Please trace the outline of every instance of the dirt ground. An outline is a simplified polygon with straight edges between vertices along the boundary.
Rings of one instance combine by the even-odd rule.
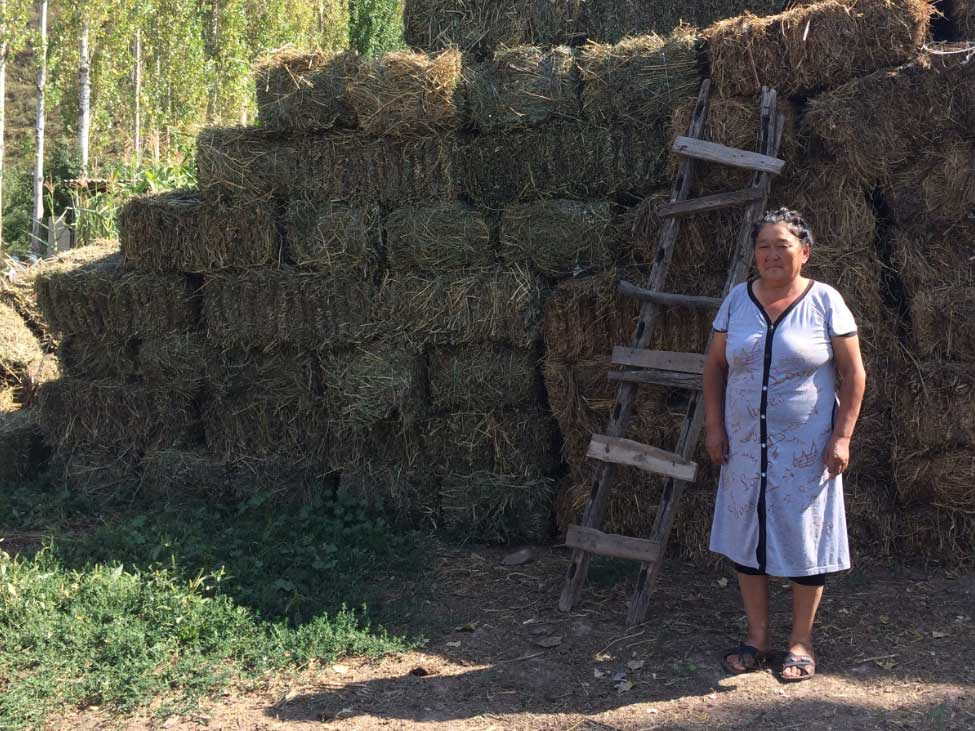
[[[225,695],[190,716],[158,721],[143,717],[120,723],[89,712],[52,723],[52,730],[125,728],[294,730],[309,728],[343,731],[416,730],[632,731],[655,729],[975,729],[975,574],[871,567],[838,577],[828,585],[818,622],[819,675],[800,684],[782,684],[768,671],[726,678],[717,663],[719,651],[738,642],[744,623],[732,574],[723,568],[704,569],[672,561],[665,567],[647,623],[627,631],[623,620],[631,581],[614,579],[614,567],[596,572],[582,602],[568,615],[555,609],[569,555],[564,549],[538,549],[534,561],[518,566],[502,565],[506,550],[452,551],[439,556],[434,584],[412,599],[416,608],[437,626],[421,651],[374,660],[350,658],[328,667],[315,668],[285,682],[272,678],[266,687],[250,693]],[[773,624],[781,645],[789,623],[789,590],[783,581],[773,583]]]

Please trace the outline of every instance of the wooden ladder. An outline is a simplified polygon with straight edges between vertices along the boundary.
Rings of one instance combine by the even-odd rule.
[[[609,379],[620,383],[606,433],[593,435],[587,456],[598,461],[581,525],[569,526],[565,542],[573,551],[558,609],[568,612],[580,598],[593,554],[641,561],[641,568],[627,617],[629,627],[644,621],[682,492],[695,481],[697,466],[692,460],[704,420],[702,397],[704,354],[648,350],[661,305],[716,309],[723,299],[663,292],[682,217],[734,206],[745,207],[722,296],[747,277],[752,257],[751,229],[765,210],[772,176],[782,172],[785,162],[777,158],[784,118],[776,109],[776,91],[762,88],[757,152],[735,149],[701,139],[708,110],[710,79],[703,82],[686,136],[677,137],[671,150],[682,157],[669,202],[658,208],[661,224],[655,258],[645,288],[621,281],[620,292],[641,301],[639,319],[630,347],[615,347],[611,362],[623,368],[609,373]],[[649,537],[643,539],[601,532],[616,464],[633,466],[667,478]],[[623,438],[640,384],[653,384],[688,389],[691,393],[676,448],[673,453]],[[751,185],[742,190],[689,199],[697,160],[753,170]]]

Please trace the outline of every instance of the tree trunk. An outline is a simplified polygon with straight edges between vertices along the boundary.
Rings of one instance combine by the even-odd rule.
[[[138,164],[141,160],[141,97],[142,75],[141,31],[141,29],[136,28],[135,43],[135,93],[134,148],[135,159]]]
[[[79,98],[78,137],[82,177],[87,177],[89,165],[90,108],[91,87],[90,80],[89,35],[89,20],[84,18],[81,25],[80,36]]]
[[[2,247],[3,241],[3,183],[4,161],[5,145],[4,147],[5,127],[5,86],[6,64],[8,52],[8,47],[6,43],[0,44],[0,247]]]
[[[48,4],[47,0],[39,0],[39,31],[38,46],[34,49],[38,60],[36,121],[35,125],[36,155],[33,183],[33,211],[31,248],[33,253],[39,256],[46,252],[46,238],[40,238],[44,212],[43,201],[44,146],[46,67],[47,41],[47,18]]]

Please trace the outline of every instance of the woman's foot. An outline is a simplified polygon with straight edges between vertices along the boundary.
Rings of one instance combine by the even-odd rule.
[[[767,638],[763,641],[748,637],[743,643],[725,653],[722,658],[722,665],[727,672],[734,674],[740,674],[760,668],[768,652],[768,642]]]
[[[793,682],[804,680],[812,677],[816,671],[816,664],[811,642],[790,642],[788,653],[784,661],[780,675],[784,681]]]

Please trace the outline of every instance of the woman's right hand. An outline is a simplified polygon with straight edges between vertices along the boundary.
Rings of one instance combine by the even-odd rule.
[[[723,465],[728,462],[729,444],[727,434],[723,425],[706,428],[705,444],[709,457],[714,464]]]

